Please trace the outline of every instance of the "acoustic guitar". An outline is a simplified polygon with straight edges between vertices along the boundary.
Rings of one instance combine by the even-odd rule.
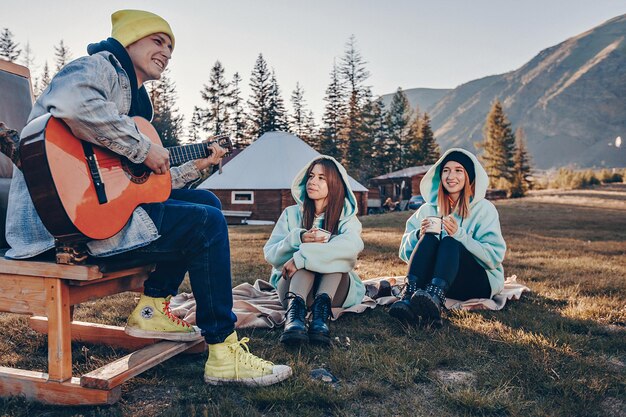
[[[136,164],[124,157],[105,148],[76,138],[64,122],[47,114],[32,121],[24,129],[19,149],[22,169],[33,203],[43,223],[56,239],[74,239],[81,234],[91,239],[106,239],[120,231],[128,221],[136,207],[144,203],[164,202],[171,193],[171,172],[160,175],[155,174],[143,164]],[[191,160],[208,157],[212,152],[210,145],[215,142],[230,152],[233,147],[228,137],[220,136],[209,142],[177,146],[168,148],[171,166],[176,166]],[[154,143],[161,145],[161,141],[154,127],[146,119],[134,117],[137,128]]]

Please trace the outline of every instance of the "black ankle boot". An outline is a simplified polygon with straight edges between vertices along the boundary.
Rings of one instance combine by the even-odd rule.
[[[330,333],[328,325],[329,320],[332,315],[331,306],[331,300],[328,294],[323,293],[317,295],[311,308],[312,314],[312,320],[309,326],[308,334],[310,342],[329,346],[331,342],[330,337]]]
[[[288,293],[287,298],[289,300],[284,327],[284,330],[280,338],[280,342],[287,344],[292,345],[308,342],[307,330],[305,320],[307,310],[305,302],[303,298],[293,293]]]
[[[424,290],[417,290],[410,299],[410,306],[415,316],[419,317],[423,320],[424,324],[431,324],[440,327],[442,323],[441,315],[442,311],[445,307],[445,293],[447,289],[447,281],[434,277],[430,284],[428,284]]]
[[[392,304],[389,311],[390,315],[402,321],[410,322],[414,322],[416,319],[415,315],[410,307],[410,299],[417,289],[417,277],[409,274],[406,278],[405,285],[400,295],[400,299]]]

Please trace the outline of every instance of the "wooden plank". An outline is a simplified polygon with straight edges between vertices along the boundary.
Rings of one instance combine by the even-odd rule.
[[[24,314],[47,314],[45,303],[45,283],[40,277],[31,277],[0,273],[0,311]]]
[[[143,283],[147,278],[147,274],[139,275],[118,278],[113,280],[97,281],[89,281],[94,284],[86,286],[69,286],[70,296],[70,304],[73,305],[79,304],[86,301],[98,299],[107,296],[127,291],[136,291],[143,288]]]
[[[110,279],[114,279],[126,276],[143,274],[147,276],[149,274],[155,269],[155,264],[147,264],[143,265],[125,269],[112,271],[104,274],[102,280]]]
[[[101,344],[127,350],[136,350],[162,341],[162,339],[138,338],[127,335],[124,331],[124,327],[77,321],[71,322],[71,330],[72,340],[86,343]],[[29,324],[32,329],[41,333],[46,334],[48,330],[48,321],[46,317],[34,316],[30,318]],[[183,353],[189,354],[205,352],[206,348],[206,344],[197,344]]]
[[[63,265],[48,261],[40,261],[12,260],[4,258],[0,258],[0,271],[6,274],[33,276],[82,280],[92,280],[104,277],[97,265]]]
[[[46,278],[46,300],[48,321],[48,369],[49,379],[59,381],[69,380],[72,376],[71,349],[71,333],[70,324],[71,320],[70,313],[69,288],[63,280],[52,278]]]
[[[87,286],[91,285],[95,282],[100,282],[112,280],[127,276],[136,275],[144,275],[147,277],[154,269],[154,265],[143,265],[145,266],[135,267],[123,270],[118,270],[104,274],[102,278],[95,280],[84,281],[74,280],[68,280],[68,284],[72,286]]]
[[[121,388],[117,387],[111,390],[99,390],[82,387],[79,378],[73,378],[64,382],[50,381],[48,375],[44,373],[4,367],[0,367],[0,396],[4,397],[13,396],[23,396],[27,399],[49,404],[60,405],[101,405],[112,404],[119,400],[121,393]]]
[[[138,351],[132,353],[122,358],[82,376],[80,379],[81,386],[96,389],[110,389],[118,386],[124,382],[146,370],[151,368],[176,355],[198,344],[203,344],[205,340],[197,340],[199,341],[185,342],[163,341],[146,347]]]

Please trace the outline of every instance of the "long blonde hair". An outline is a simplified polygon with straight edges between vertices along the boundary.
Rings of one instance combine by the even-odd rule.
[[[456,203],[451,208],[449,194],[443,185],[443,181],[440,180],[438,190],[438,196],[437,200],[439,213],[443,216],[447,216],[455,212],[456,212],[463,218],[467,218],[470,214],[470,202],[475,193],[475,182],[470,183],[469,175],[464,168],[465,184]]]

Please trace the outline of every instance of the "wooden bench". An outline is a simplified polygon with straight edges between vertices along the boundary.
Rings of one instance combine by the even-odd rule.
[[[247,224],[248,218],[252,215],[252,211],[247,211],[225,210],[221,210],[226,219],[228,224]]]
[[[37,331],[48,334],[48,373],[4,367],[0,367],[0,396],[19,395],[45,403],[65,405],[90,405],[115,403],[120,397],[120,386],[123,382],[181,352],[200,352],[206,348],[204,340],[186,343],[134,338],[126,335],[121,327],[82,322],[72,320],[73,306],[86,301],[140,288],[154,265],[123,263],[78,266],[57,264],[52,260],[15,261],[4,259],[6,243],[4,239],[4,225],[13,164],[0,153],[0,312],[31,314],[30,326]],[[7,93],[0,96],[0,121],[20,132],[25,125],[32,106],[32,95],[28,68],[0,59],[0,90]],[[71,340],[89,343],[99,343],[134,351],[120,359],[79,377],[73,377]],[[3,334],[11,330],[2,328]],[[8,131],[4,137],[9,138]]]
[[[200,352],[206,349],[205,341],[177,342],[133,338],[125,334],[123,327],[72,321],[73,306],[89,300],[94,300],[110,295],[139,289],[155,266],[142,264],[62,265],[43,260],[14,261],[3,258],[4,251],[0,251],[0,311],[31,315],[30,324],[33,329],[48,335],[48,373],[4,367],[0,367],[0,396],[20,395],[44,403],[64,405],[87,405],[112,404],[120,398],[120,385],[127,380],[181,352]],[[100,368],[79,377],[73,377],[71,340],[89,343],[100,343],[135,351]]]

